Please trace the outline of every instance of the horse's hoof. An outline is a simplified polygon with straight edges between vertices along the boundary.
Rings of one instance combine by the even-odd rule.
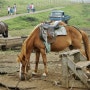
[[[23,81],[25,80],[25,76],[23,75],[21,75],[20,80]]]
[[[32,76],[34,76],[38,74],[36,72],[32,72]]]
[[[26,80],[28,80],[32,77],[29,75],[27,75],[25,79]]]
[[[42,76],[45,77],[47,76],[46,73],[43,73]]]

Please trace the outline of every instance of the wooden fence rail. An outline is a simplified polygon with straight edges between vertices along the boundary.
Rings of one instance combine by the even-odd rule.
[[[0,41],[0,49],[5,50],[8,48],[19,47],[17,46],[21,47],[22,44],[27,37],[28,36],[23,36],[19,37],[14,37],[2,38],[1,36]],[[84,31],[89,34],[88,35],[89,41],[90,39],[90,33],[89,35],[90,31],[90,30],[86,30]]]
[[[0,49],[5,50],[8,48],[11,48],[20,46],[21,48],[22,43],[23,43],[27,36],[25,37],[12,37],[4,38],[0,38]]]

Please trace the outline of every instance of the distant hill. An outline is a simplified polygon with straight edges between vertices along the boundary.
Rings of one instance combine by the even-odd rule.
[[[2,16],[6,16],[7,14],[7,8],[8,6],[13,7],[14,4],[18,5],[17,6],[17,14],[24,13],[28,12],[27,11],[27,5],[31,4],[32,2],[35,6],[36,10],[41,10],[50,8],[55,7],[63,6],[69,4],[69,0],[0,0],[0,18]]]

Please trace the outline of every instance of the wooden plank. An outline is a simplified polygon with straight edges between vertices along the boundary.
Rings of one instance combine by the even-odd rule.
[[[77,72],[81,81],[83,81],[81,82],[85,84],[84,85],[88,88],[90,88],[89,86],[90,86],[88,83],[88,78],[86,74],[81,70],[77,70]],[[86,77],[87,77],[87,78],[86,79]]]
[[[10,37],[6,38],[0,38],[0,43],[2,48],[2,44],[3,46],[4,44],[5,48],[9,48],[14,47],[21,46],[24,41],[26,38],[21,37],[23,38],[19,37]]]
[[[74,62],[72,60],[71,61],[69,57],[68,60],[68,67],[74,72],[76,76],[78,76],[83,83],[88,87],[88,82],[87,84],[88,78],[85,73],[81,70],[76,70],[76,66]]]
[[[74,88],[79,88],[86,89],[86,86],[79,80],[75,80],[74,78],[70,78],[69,81],[69,87]]]
[[[69,80],[68,76],[69,74],[68,70],[68,68],[67,64],[68,66],[66,58],[68,57],[62,57],[62,87],[64,87],[68,88],[69,87],[68,83],[69,85],[68,80],[69,82],[68,78]]]
[[[72,55],[81,51],[78,49],[74,50],[72,50],[65,52],[59,54],[63,56],[64,55]]]
[[[72,87],[72,86],[71,80],[70,81],[68,76],[71,74],[67,71],[69,71],[69,69],[80,79],[78,85],[77,82],[75,82],[74,81],[77,81],[76,80],[72,81],[73,82],[75,83],[74,84],[73,88],[75,85],[75,87],[79,87],[90,88],[90,86],[88,82],[88,77],[86,73],[82,70],[82,67],[87,67],[85,66],[90,65],[90,61],[86,61],[86,58],[84,57],[83,56],[78,50],[71,50],[73,51],[66,52],[61,54],[62,58],[62,67],[63,73],[62,71],[63,76],[62,74],[63,79],[62,83],[63,81],[62,85],[63,83],[63,86],[68,87]],[[76,60],[72,60],[71,55],[74,55],[74,59],[78,59],[75,61],[79,63],[77,63],[73,62]],[[76,68],[79,67],[79,69]],[[78,62],[79,61],[81,62]]]
[[[11,39],[6,41],[6,46],[10,46],[21,45],[23,43],[23,39],[19,38],[20,39]]]
[[[62,57],[62,87],[66,87],[67,89],[68,87],[72,87],[70,83],[70,79],[69,79],[69,69],[68,69],[69,66],[70,70],[72,70],[74,74],[80,78],[80,81],[79,82],[81,82],[81,84],[76,84],[77,82],[74,82],[74,84],[77,85],[75,87],[83,87],[83,88],[89,88],[89,85],[88,85],[88,78],[82,70],[76,70],[76,66],[75,63],[71,60],[67,58],[67,56],[66,57]],[[83,87],[83,84],[84,84],[84,87]],[[83,78],[85,78],[83,79]],[[67,65],[68,64],[68,65]],[[74,86],[73,86],[74,87]]]
[[[82,67],[80,68],[87,67],[89,64],[90,66],[90,61],[81,61],[77,63],[76,62],[76,66]]]
[[[78,52],[74,54],[74,62],[76,63],[80,61],[86,61],[87,60],[86,57],[79,52]]]

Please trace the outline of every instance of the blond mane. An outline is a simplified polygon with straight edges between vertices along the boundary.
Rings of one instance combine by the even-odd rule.
[[[22,46],[21,51],[18,56],[20,58],[17,58],[17,61],[20,62],[22,60],[23,56],[26,56],[26,45],[28,40],[32,37],[35,32],[36,32],[37,28],[40,28],[38,27],[42,24],[38,24],[32,31],[23,43]]]

